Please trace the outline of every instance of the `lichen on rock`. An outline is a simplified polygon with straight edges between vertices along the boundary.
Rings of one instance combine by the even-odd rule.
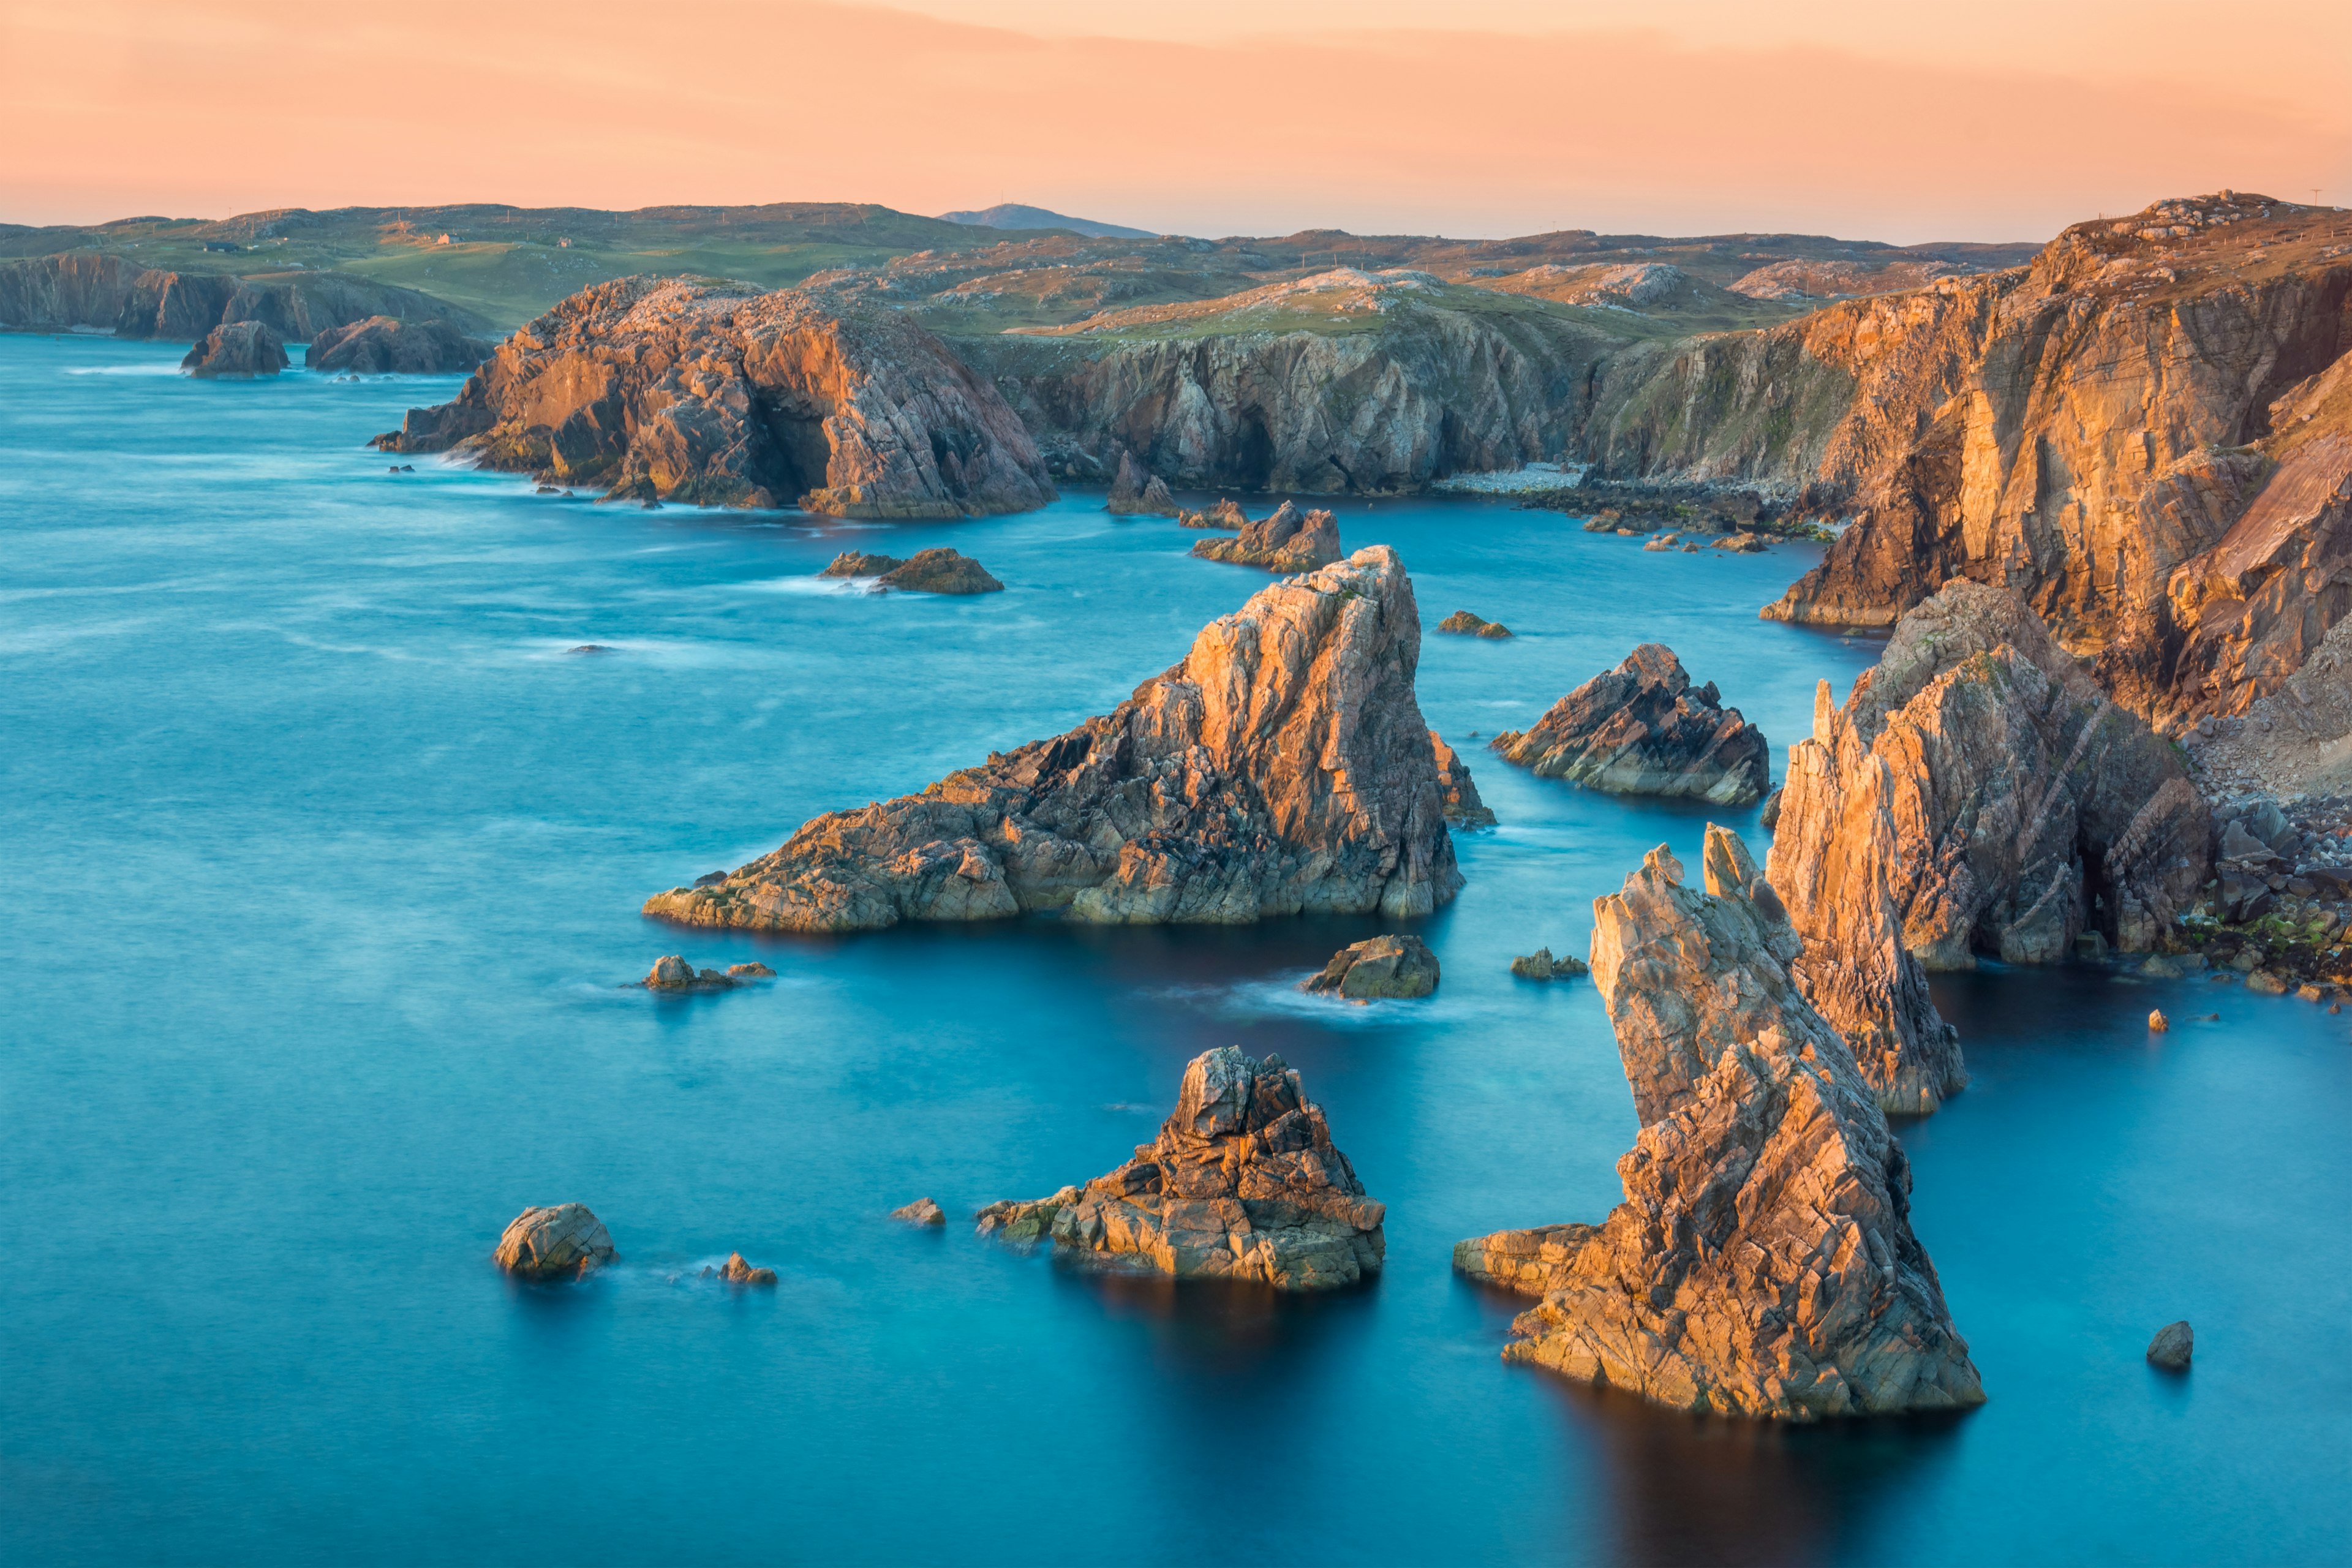
[[[1723,709],[1713,682],[1696,689],[1672,650],[1660,644],[1643,644],[1614,668],[1594,678],[1562,698],[1530,730],[1498,733],[1489,746],[1508,761],[1548,777],[1558,777],[1609,793],[1692,797],[1733,806],[1761,800],[1769,783],[1769,749],[1763,734],[1735,709]]]

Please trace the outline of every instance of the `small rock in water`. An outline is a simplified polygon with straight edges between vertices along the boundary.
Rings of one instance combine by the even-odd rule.
[[[740,1252],[731,1253],[723,1267],[716,1269],[707,1267],[703,1272],[705,1278],[716,1277],[730,1283],[751,1286],[774,1286],[777,1282],[777,1276],[773,1268],[751,1267]]]
[[[502,1233],[495,1256],[499,1267],[520,1277],[537,1279],[583,1276],[614,1258],[615,1252],[605,1226],[583,1204],[568,1203],[556,1205],[527,1207]]]
[[[1509,966],[1513,974],[1522,978],[1542,981],[1580,976],[1589,973],[1586,963],[1571,955],[1555,956],[1547,946],[1533,953],[1515,958]]]
[[[2186,1321],[2179,1321],[2160,1329],[2148,1345],[2146,1354],[2151,1363],[2168,1370],[2185,1370],[2190,1363],[2193,1352],[2193,1334],[2190,1324]]]
[[[708,967],[698,970],[678,955],[662,956],[638,985],[650,990],[667,991],[728,990],[761,978],[772,978],[775,973],[763,963],[753,963],[732,964],[725,972]]]
[[[593,656],[609,654],[616,651],[609,646],[592,644],[577,645],[566,651],[570,654]]]
[[[2147,1028],[2154,1033],[2168,1032],[2169,1024],[2166,1016],[2160,1010],[2152,1010],[2147,1016]]]
[[[2249,973],[2246,978],[2247,989],[2257,994],[2273,995],[2284,995],[2288,988],[2284,979],[2267,970],[2258,969]]]
[[[892,1211],[888,1217],[919,1226],[936,1226],[945,1225],[945,1216],[940,1205],[926,1195]]]
[[[1444,633],[1473,636],[1496,640],[1512,637],[1514,634],[1502,624],[1486,620],[1466,610],[1457,610],[1439,623],[1436,629]]]
[[[1440,979],[1440,965],[1432,950],[1417,936],[1383,935],[1353,944],[1334,955],[1322,972],[1302,984],[1301,989],[1313,993],[1335,992],[1349,1000],[1423,997],[1433,992]]]

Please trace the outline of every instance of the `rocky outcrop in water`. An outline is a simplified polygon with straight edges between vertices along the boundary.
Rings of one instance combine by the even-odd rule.
[[[1181,514],[1164,480],[1155,474],[1148,474],[1136,462],[1132,453],[1123,453],[1105,508],[1115,515],[1153,515],[1178,517]]]
[[[1199,557],[1286,573],[1309,571],[1339,560],[1341,552],[1337,523],[1330,511],[1316,510],[1301,515],[1293,502],[1286,501],[1268,518],[1247,523],[1234,539],[1203,539],[1193,545],[1192,553]]]
[[[2158,1366],[2171,1371],[2187,1370],[2193,1358],[2193,1331],[2188,1321],[2179,1321],[2161,1328],[2153,1338],[2146,1352],[2146,1360]]]
[[[980,1212],[979,1230],[1011,1241],[1047,1237],[1066,1253],[1128,1259],[1176,1277],[1255,1280],[1291,1291],[1346,1286],[1379,1270],[1384,1257],[1383,1205],[1368,1198],[1346,1156],[1333,1144],[1322,1110],[1306,1099],[1299,1074],[1271,1055],[1261,1064],[1227,1046],[1204,1053],[1188,1064],[1176,1108],[1152,1143],[1137,1147],[1133,1158],[1108,1174],[1041,1201],[992,1205]]]
[[[1968,968],[1980,952],[2014,963],[2053,963],[2074,952],[2077,934],[2092,929],[2122,952],[2146,951],[2192,904],[2210,874],[2212,820],[2173,748],[2106,697],[2014,593],[1966,581],[1950,584],[1904,618],[1877,667],[1859,679],[1843,710],[1833,708],[1826,682],[1817,698],[1814,737],[1792,747],[1769,876],[1825,970],[1882,970],[1885,948],[1877,888],[1886,889],[1904,946],[1929,969]]]
[[[1221,499],[1211,507],[1202,510],[1179,510],[1180,526],[1191,529],[1213,529],[1237,531],[1246,527],[1250,521],[1240,505],[1229,499]]]
[[[1189,656],[1107,716],[954,773],[917,795],[813,819],[777,851],[711,885],[675,889],[648,900],[644,912],[687,923],[809,931],[877,929],[906,920],[990,920],[1047,909],[1087,921],[1237,923],[1302,910],[1417,916],[1449,900],[1461,884],[1444,818],[1433,744],[1412,693],[1420,629],[1411,583],[1393,551],[1375,545],[1344,563],[1271,585],[1201,633]]]
[[[940,1205],[929,1197],[920,1197],[891,1212],[890,1218],[919,1226],[936,1226],[945,1225],[945,1215]]]
[[[1027,510],[1055,497],[1034,442],[992,384],[965,367],[939,340],[902,315],[840,313],[799,290],[761,293],[742,286],[630,278],[583,289],[505,341],[449,405],[410,411],[401,431],[377,438],[389,452],[462,451],[488,467],[533,472],[550,482],[603,486],[610,497],[765,507],[798,502],[807,511],[861,518],[946,518]]]
[[[193,376],[205,378],[241,378],[278,374],[290,362],[278,337],[260,323],[247,321],[216,327],[184,357],[181,368]]]
[[[1542,947],[1532,953],[1515,957],[1510,963],[1510,972],[1515,977],[1547,982],[1559,978],[1573,978],[1589,973],[1588,965],[1571,955],[1555,955],[1549,947]]]
[[[1466,610],[1457,610],[1439,623],[1437,630],[1450,634],[1473,636],[1491,639],[1506,639],[1513,636],[1509,628],[1497,622],[1488,621]]]
[[[304,363],[313,372],[347,372],[358,374],[450,374],[472,371],[490,355],[490,342],[467,334],[447,321],[434,320],[405,321],[393,316],[376,315],[358,322],[329,328],[312,338]]]
[[[740,1252],[732,1252],[723,1265],[716,1268],[706,1266],[703,1271],[703,1278],[713,1278],[730,1284],[756,1287],[772,1287],[777,1284],[778,1277],[774,1268],[751,1266]]]
[[[1982,1402],[1981,1384],[1945,1305],[1932,1264],[1909,1226],[1909,1163],[1839,1035],[1804,1000],[1786,966],[1799,942],[1788,925],[1736,891],[1706,896],[1682,886],[1680,867],[1662,846],[1615,895],[1597,900],[1592,970],[1610,1013],[1643,1127],[1619,1167],[1626,1199],[1601,1224],[1551,1226],[1471,1239],[1456,1247],[1455,1267],[1472,1278],[1543,1298],[1517,1320],[1506,1356],[1693,1412],[1791,1420],[1959,1407]]]
[[[679,992],[730,990],[764,979],[774,979],[774,970],[757,962],[732,964],[723,971],[707,967],[698,970],[680,955],[673,954],[660,958],[638,985],[648,990]]]
[[[842,552],[818,574],[825,578],[874,578],[877,589],[950,595],[971,595],[1003,591],[1005,586],[975,561],[951,549],[931,548],[905,560],[886,555]]]
[[[614,1259],[615,1252],[606,1227],[583,1204],[569,1203],[557,1205],[527,1208],[505,1229],[495,1253],[497,1264],[510,1273],[525,1279],[542,1279],[582,1276]]]
[[[1612,793],[1684,796],[1735,806],[1761,800],[1769,782],[1769,749],[1764,736],[1735,709],[1723,709],[1714,683],[1696,689],[1673,652],[1662,645],[1645,643],[1613,669],[1585,683],[1559,700],[1528,731],[1501,731],[1489,745],[1505,759],[1536,773]]]
[[[1495,826],[1496,820],[1495,814],[1485,805],[1468,768],[1454,749],[1433,730],[1430,735],[1444,816],[1450,823],[1469,829]]]
[[[1302,984],[1300,988],[1312,994],[1333,994],[1349,1000],[1361,1001],[1383,998],[1416,998],[1433,994],[1442,975],[1438,960],[1422,939],[1410,935],[1383,935],[1355,943],[1336,953],[1321,972]]]

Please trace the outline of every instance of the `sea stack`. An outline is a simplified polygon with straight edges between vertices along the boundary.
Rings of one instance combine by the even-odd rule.
[[[1069,1254],[1124,1257],[1169,1275],[1260,1281],[1281,1289],[1305,1291],[1347,1286],[1381,1268],[1384,1254],[1384,1205],[1368,1198],[1347,1157],[1333,1144],[1322,1110],[1306,1098],[1299,1074],[1273,1055],[1257,1063],[1233,1047],[1205,1052],[1187,1065],[1177,1105],[1153,1142],[1138,1147],[1132,1159],[1104,1176],[1042,1201],[995,1203],[979,1212],[978,1229],[1011,1240],[1048,1238]]]
[[[916,795],[812,819],[780,849],[714,882],[655,894],[643,912],[688,924],[807,931],[882,929],[904,920],[987,921],[1045,909],[1099,923],[1241,923],[1298,911],[1425,915],[1460,889],[1431,737],[1413,694],[1421,631],[1411,583],[1393,550],[1375,545],[1338,564],[1273,584],[1201,632],[1185,660],[1145,683],[1114,712],[957,773]]]
[[[1269,518],[1247,523],[1234,539],[1204,539],[1195,543],[1191,552],[1197,557],[1288,573],[1308,571],[1339,561],[1342,552],[1335,517],[1328,510],[1314,510],[1301,516],[1294,503],[1286,500]]]
[[[238,321],[215,327],[182,359],[182,370],[197,378],[247,378],[279,374],[290,363],[279,337],[258,321]]]
[[[1727,805],[1745,805],[1762,799],[1769,784],[1769,750],[1764,735],[1735,709],[1723,709],[1714,683],[1695,689],[1675,655],[1662,644],[1644,644],[1614,668],[1586,682],[1563,698],[1527,731],[1501,731],[1489,745],[1507,760],[1547,777],[1558,777],[1610,793],[1689,797]]]
[[[1114,515],[1155,515],[1175,518],[1181,514],[1164,480],[1156,474],[1147,474],[1130,452],[1123,452],[1105,508]]]
[[[1505,1355],[1687,1411],[1796,1421],[1972,1405],[1984,1398],[1978,1374],[1948,1315],[1932,1264],[1908,1224],[1908,1162],[1841,1037],[1804,999],[1787,968],[1800,943],[1789,923],[1738,889],[1705,895],[1683,885],[1681,865],[1661,846],[1617,894],[1596,900],[1592,969],[1615,1031],[1643,1131],[1619,1166],[1626,1198],[1602,1223],[1502,1232],[1459,1244],[1454,1267],[1473,1278],[1543,1298],[1517,1319]],[[1709,826],[1710,859],[1745,858],[1714,844],[1727,830]]]

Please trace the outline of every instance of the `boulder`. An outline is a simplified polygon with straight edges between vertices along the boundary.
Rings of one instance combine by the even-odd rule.
[[[379,448],[397,452],[460,451],[483,467],[530,472],[551,483],[603,486],[610,498],[758,507],[797,504],[812,513],[877,519],[942,519],[1033,509],[1055,494],[1034,440],[994,385],[902,311],[843,310],[830,295],[793,289],[765,293],[751,285],[638,277],[597,283],[568,298],[500,343],[448,405],[410,411],[400,431],[377,437]]]
[[[309,371],[365,374],[448,374],[470,372],[490,356],[491,343],[467,335],[445,320],[407,320],[379,314],[357,322],[324,329],[311,340],[304,364]]]
[[[1444,814],[1450,824],[1471,829],[1495,826],[1496,820],[1494,813],[1485,806],[1468,769],[1456,752],[1433,730],[1430,734],[1443,802]]]
[[[289,361],[278,335],[257,321],[237,321],[215,327],[182,359],[182,369],[194,376],[206,378],[237,378],[278,374],[288,367]]]
[[[772,1287],[777,1283],[778,1276],[772,1268],[751,1267],[740,1252],[732,1252],[723,1266],[714,1268],[707,1266],[703,1271],[704,1278],[716,1278],[730,1284]]]
[[[1311,993],[1335,993],[1346,999],[1413,998],[1430,995],[1439,984],[1440,965],[1434,954],[1418,936],[1383,935],[1355,943],[1336,953],[1320,973],[1303,983],[1300,988]]]
[[[725,971],[707,967],[698,970],[680,955],[673,954],[660,958],[638,985],[650,990],[677,992],[729,990],[759,979],[773,979],[775,971],[764,964],[754,962],[730,965]]]
[[[1192,546],[1193,556],[1288,573],[1311,571],[1340,560],[1341,549],[1336,520],[1328,510],[1314,510],[1301,517],[1293,502],[1286,501],[1267,519],[1248,523],[1234,539],[1203,539]]]
[[[1971,967],[1979,952],[2012,963],[2053,963],[2074,952],[2076,936],[2094,928],[2112,948],[2143,953],[2192,905],[2209,878],[2212,821],[2173,747],[2105,697],[2012,592],[1958,580],[1904,616],[1876,668],[1860,678],[1843,710],[1833,707],[1826,682],[1817,695],[1813,737],[1792,747],[1769,876],[1821,963],[1837,964],[1880,946],[1879,887],[1890,897],[1903,946],[1930,970]]]
[[[1799,943],[1789,925],[1738,891],[1706,896],[1683,886],[1679,863],[1661,846],[1616,895],[1597,900],[1592,970],[1614,1026],[1643,1130],[1619,1166],[1626,1198],[1601,1224],[1551,1226],[1475,1238],[1458,1245],[1454,1263],[1465,1276],[1543,1298],[1517,1319],[1506,1356],[1693,1412],[1793,1420],[1965,1406],[1982,1402],[1980,1381],[1949,1318],[1932,1264],[1909,1226],[1910,1166],[1842,1037],[1804,999],[1787,966]]]
[[[557,1205],[527,1208],[506,1227],[496,1250],[496,1261],[504,1270],[522,1278],[539,1279],[582,1276],[613,1260],[616,1255],[605,1226],[583,1204],[568,1203]]]
[[[1486,620],[1466,610],[1458,610],[1440,622],[1436,629],[1444,633],[1473,636],[1492,639],[1510,638],[1514,634],[1500,623]]]
[[[2193,1357],[2193,1331],[2188,1321],[2179,1321],[2168,1325],[2158,1331],[2150,1342],[2146,1352],[2147,1360],[2158,1367],[2176,1371],[2188,1369]]]
[[[1411,583],[1392,550],[1377,545],[1339,564],[1274,584],[1202,632],[1184,661],[1145,683],[1112,713],[954,773],[919,794],[812,819],[781,848],[708,887],[674,889],[648,899],[643,912],[688,924],[809,931],[879,929],[904,920],[983,921],[1048,909],[1097,923],[1244,923],[1273,915],[1324,911],[1417,918],[1449,900],[1462,884],[1444,814],[1433,747],[1412,692],[1420,631]]]
[[[1383,1205],[1368,1198],[1348,1159],[1332,1142],[1323,1111],[1306,1098],[1299,1075],[1273,1055],[1257,1063],[1227,1046],[1197,1056],[1187,1067],[1176,1108],[1153,1142],[1137,1147],[1133,1158],[1106,1175],[1039,1202],[992,1205],[980,1213],[979,1230],[1009,1240],[1049,1238],[1068,1256],[1127,1259],[1170,1275],[1259,1281],[1289,1291],[1348,1286],[1380,1269],[1384,1257]]]
[[[2168,1032],[2168,1020],[2164,1013],[2159,1009],[2152,1009],[2148,1015],[2147,1022],[2148,1030],[2153,1033],[2160,1033]]]
[[[926,1195],[890,1212],[891,1218],[919,1226],[943,1226],[945,1222],[944,1212],[935,1201]]]
[[[1155,474],[1147,474],[1130,452],[1123,452],[1105,508],[1116,515],[1153,515],[1178,517],[1181,513],[1164,480]]]
[[[1511,973],[1521,978],[1546,982],[1558,978],[1571,978],[1590,973],[1587,965],[1571,955],[1555,956],[1547,946],[1532,953],[1514,958],[1510,965]]]
[[[1735,709],[1723,709],[1714,683],[1695,689],[1674,652],[1661,644],[1644,644],[1613,669],[1588,681],[1563,698],[1527,731],[1501,731],[1489,745],[1507,760],[1536,772],[1611,793],[1691,797],[1727,805],[1745,805],[1762,799],[1769,782],[1769,749],[1764,735]]]
[[[1237,531],[1248,526],[1249,521],[1241,506],[1229,499],[1220,499],[1214,505],[1202,510],[1179,510],[1180,526],[1193,529],[1213,529]]]

